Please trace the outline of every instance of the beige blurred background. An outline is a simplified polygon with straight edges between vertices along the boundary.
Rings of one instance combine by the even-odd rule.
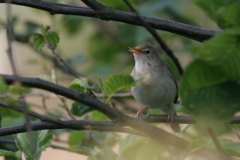
[[[30,48],[26,46],[19,43],[13,43],[13,47],[14,55],[17,59],[16,63],[18,71],[21,76],[29,76],[29,77],[51,73],[51,63],[44,67],[41,65],[34,65],[28,62],[34,59],[38,59],[36,63],[46,63],[44,59],[37,54]],[[86,53],[87,49],[86,46],[88,35],[92,33],[92,28],[88,26],[83,26],[84,32],[76,36],[70,38],[62,33],[61,32],[60,38],[61,38],[59,46],[61,46],[61,52],[68,53],[63,56],[72,56],[69,54],[78,49],[81,51]],[[37,11],[27,7],[20,6],[16,6],[12,5],[12,15],[21,15],[19,20],[20,22],[28,19],[43,25],[51,25],[51,20],[49,19],[48,12],[41,11]],[[48,148],[46,151],[42,152],[42,160],[48,159],[55,160],[64,160],[69,159],[73,160],[75,159],[84,160],[88,157],[77,154],[57,149]],[[7,48],[7,44],[6,33],[4,29],[0,29],[0,73],[3,74],[12,74],[12,73],[8,57],[6,53]],[[59,74],[61,81],[58,83],[65,86],[69,86],[74,77]],[[188,55],[190,53],[184,53],[180,55],[177,55],[180,60],[185,67],[192,58],[192,57]],[[212,29],[216,27],[210,23],[205,23],[205,15],[201,11],[197,10],[202,17],[201,21],[205,28]],[[6,21],[6,4],[0,4],[0,19]],[[59,100],[55,99],[50,99],[52,100],[47,100],[47,104],[53,109],[57,107]],[[42,105],[41,98],[27,98],[27,102],[28,101]],[[169,42],[173,50],[177,48],[181,48],[177,42]],[[64,134],[59,137],[64,141],[67,141],[68,134]],[[23,30],[23,26],[19,24],[16,28],[17,32]],[[65,144],[52,141],[54,142],[51,144],[56,144],[65,147],[69,147]],[[194,7],[187,7],[194,12],[196,7],[193,4],[189,4]],[[61,26],[54,25],[53,31],[57,31]],[[39,109],[34,109],[39,113],[44,112]],[[169,127],[164,124],[166,130],[170,131]],[[55,15],[55,18],[58,18],[58,15]],[[70,100],[66,103],[70,104]],[[4,160],[1,156],[0,160]],[[44,20],[43,17],[47,17]],[[47,16],[42,16],[45,14]],[[114,148],[117,150],[117,147]]]

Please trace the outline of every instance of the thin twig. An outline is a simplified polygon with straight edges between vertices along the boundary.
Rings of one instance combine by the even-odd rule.
[[[66,103],[66,102],[65,98],[59,96],[59,99],[62,101],[63,105],[62,104],[63,107],[67,112],[70,117],[74,120],[76,119],[71,113],[71,112],[68,107]]]
[[[14,38],[14,32],[12,23],[11,6],[11,0],[6,0],[7,4],[7,35],[8,45],[10,64],[11,64],[14,75],[17,81],[16,81],[20,86],[19,91],[20,89],[20,94],[22,95],[22,85],[21,83],[16,65],[16,59],[15,61],[16,56],[14,56],[14,54],[12,44]],[[20,100],[21,108],[23,108],[24,112],[24,117],[26,122],[26,126],[25,126],[28,133],[30,144],[30,145],[33,149],[34,155],[36,154],[36,146],[35,144],[33,135],[31,131],[30,125],[30,121],[28,115],[26,111],[26,103],[24,97],[22,96],[20,96]]]
[[[69,118],[52,110],[48,108],[46,108],[34,103],[26,101],[26,104],[39,108],[44,110],[51,114],[62,118],[67,120],[71,120]]]
[[[68,65],[57,53],[53,47],[51,45],[47,39],[48,38],[45,38],[47,46],[58,59],[70,70],[72,74],[80,80],[84,85],[84,86],[88,88],[89,87],[87,83],[83,80],[81,76]]]
[[[133,13],[134,13],[136,17],[142,24],[152,35],[158,43],[160,46],[173,61],[177,67],[180,74],[183,75],[183,69],[178,60],[175,56],[172,51],[168,46],[157,33],[154,29],[152,29],[150,25],[145,22],[145,21],[138,13],[129,2],[128,0],[124,0],[124,1],[128,6]]]
[[[227,126],[231,128],[235,133],[240,140],[240,135],[238,133],[235,129],[235,128],[228,124],[224,124]]]
[[[219,152],[224,153],[222,154],[226,156],[221,158],[225,159],[231,159],[224,150],[221,145],[213,131],[212,128],[208,127],[206,128],[208,132],[216,147]]]

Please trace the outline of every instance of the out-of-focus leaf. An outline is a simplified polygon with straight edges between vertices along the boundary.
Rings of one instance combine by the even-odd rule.
[[[198,53],[199,57],[194,60],[187,67],[185,71],[184,76],[180,88],[180,96],[184,106],[194,115],[198,118],[198,120],[206,125],[212,125],[212,127],[217,126],[216,123],[225,123],[229,121],[234,114],[236,112],[240,110],[239,100],[238,95],[240,94],[239,90],[240,86],[237,82],[240,78],[240,64],[238,63],[240,60],[240,49],[239,45],[240,41],[239,34],[240,36],[240,28],[232,28],[228,29],[222,33],[217,35],[213,38],[205,42],[200,49]]]
[[[6,150],[14,152],[18,151],[18,149],[15,143],[0,143],[0,149]],[[14,140],[13,136],[11,135],[7,136],[1,136],[0,139],[9,140]]]
[[[80,117],[89,112],[94,110],[96,110],[88,106],[78,102],[75,102],[72,104],[71,113],[72,114],[76,116],[79,116]]]
[[[47,37],[47,39],[53,48],[56,49],[57,47],[57,43],[59,43],[60,38],[58,34],[55,32],[48,32]]]
[[[86,138],[86,136],[85,132],[81,131],[73,131],[68,138],[68,142],[69,146],[77,145],[79,143],[85,138]]]
[[[5,88],[6,85],[4,80],[2,76],[0,76],[0,93],[4,94],[5,90],[6,86]]]
[[[84,154],[89,155],[92,151],[93,150],[85,147],[81,147],[76,145],[72,145],[74,146],[71,146],[67,149],[68,151],[80,154]]]
[[[240,27],[227,29],[222,33],[217,35],[203,44],[197,53],[200,57],[200,60],[205,62],[205,65],[212,67],[215,72],[219,72],[220,76],[230,81],[236,81],[240,79],[240,63],[239,65],[240,57],[240,44],[239,46],[240,40]]]
[[[108,101],[110,100],[114,93],[118,92],[119,91],[128,89],[136,84],[135,83],[135,82],[132,76],[128,75],[113,75],[108,77],[104,84],[104,89],[108,96]]]
[[[238,16],[240,13],[240,5],[239,1],[233,0],[229,0],[225,1],[221,0],[214,0],[210,1],[206,0],[200,0],[196,1],[196,3],[197,7],[198,6],[205,11],[207,15],[221,27],[228,27],[239,26],[240,24],[240,17]]]
[[[23,114],[23,113],[15,111],[14,110],[3,107],[0,106],[1,108],[1,114],[3,118],[8,117],[16,118],[22,116]],[[7,97],[6,99],[5,97],[3,101],[7,103],[10,103],[14,105],[20,105],[19,101],[16,100],[10,97]],[[26,108],[29,109],[29,105],[26,105]]]
[[[22,87],[20,83],[16,82],[12,84],[9,89],[9,92],[14,95],[21,95],[30,93],[32,90],[32,88],[28,87]]]
[[[69,58],[65,60],[68,65],[73,68],[77,67],[78,66],[84,62],[86,62],[86,57],[80,53],[77,53],[73,56],[72,56]]]
[[[94,120],[109,120],[109,118],[104,114],[96,110],[92,112],[92,116],[91,119]]]
[[[112,147],[118,142],[119,138],[119,137],[116,133],[110,132],[105,132],[93,131],[89,131],[88,130],[89,134],[105,144],[110,147]],[[93,140],[88,138],[84,138],[82,141],[82,145],[90,148],[94,148],[95,146],[102,147],[102,146],[97,143]]]
[[[238,142],[233,142],[232,140],[228,139],[219,139],[221,138],[218,139],[220,143],[224,150],[225,151],[229,154],[229,155],[238,157],[240,156],[240,152],[239,147],[240,149],[240,143]],[[208,142],[208,146],[213,149],[217,148],[216,147],[213,142],[209,140]]]
[[[62,18],[62,24],[64,25],[62,25],[69,35],[73,35],[77,33],[80,29],[82,24],[82,17],[70,15],[64,15]]]
[[[95,147],[93,151],[89,157],[88,156],[88,160],[112,160],[116,159],[116,155],[109,147],[105,147],[101,149],[97,147]]]
[[[22,124],[26,121],[25,120],[23,116],[23,114],[18,115],[12,114],[8,115],[3,115],[2,118],[3,116],[2,121],[2,127],[6,127],[18,125]],[[2,108],[1,109],[2,111]],[[5,113],[5,110],[4,111]]]
[[[160,160],[160,157],[164,152],[165,151],[163,147],[162,147],[157,143],[151,140],[146,142],[145,141],[144,145],[142,145],[139,149],[136,154],[136,158],[134,159],[139,160],[155,160],[159,158]]]
[[[44,47],[45,43],[44,37],[40,34],[39,33],[35,33],[33,36],[33,44],[36,51],[39,51]]]
[[[117,159],[118,160],[124,159],[127,160],[132,160],[137,158],[139,153],[140,149],[144,149],[144,145],[148,143],[152,143],[150,139],[145,137],[143,137],[132,135],[128,135],[128,136],[121,140],[120,139],[119,145],[120,143],[119,149],[120,153]],[[153,153],[147,153],[149,154],[153,154]],[[154,154],[155,155],[155,152]]]
[[[240,85],[236,82],[226,82],[220,84],[209,87],[204,87],[199,89],[185,90],[180,90],[181,99],[183,103],[184,106],[197,118],[198,122],[213,127],[220,126],[224,127],[221,125],[230,121],[232,117],[235,113],[236,112],[240,110],[240,101],[239,97],[240,93]]]

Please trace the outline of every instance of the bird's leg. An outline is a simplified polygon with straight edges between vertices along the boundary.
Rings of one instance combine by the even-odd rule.
[[[172,110],[168,104],[168,106],[169,110],[167,123],[171,123],[173,122],[173,115],[174,117]],[[169,122],[169,121],[170,121],[171,122]]]
[[[142,112],[143,112],[149,108],[150,107],[146,107],[142,109],[143,110],[138,111],[135,117],[137,119],[141,119]]]

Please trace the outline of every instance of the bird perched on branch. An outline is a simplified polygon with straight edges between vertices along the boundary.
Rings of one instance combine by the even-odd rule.
[[[138,112],[136,116],[137,118],[141,118],[141,113],[145,110],[149,108],[154,110],[155,109],[160,109],[163,114],[167,114],[170,121],[170,126],[174,132],[180,132],[180,128],[179,124],[172,123],[174,114],[176,116],[176,112],[174,108],[174,103],[176,103],[178,99],[178,86],[176,80],[172,71],[168,64],[161,59],[159,54],[155,47],[149,42],[146,42],[139,45],[135,48],[129,47],[130,51],[133,53],[135,61],[135,66],[131,74],[131,76],[135,79],[143,78],[144,79],[131,88],[134,98],[141,104],[146,107]]]

